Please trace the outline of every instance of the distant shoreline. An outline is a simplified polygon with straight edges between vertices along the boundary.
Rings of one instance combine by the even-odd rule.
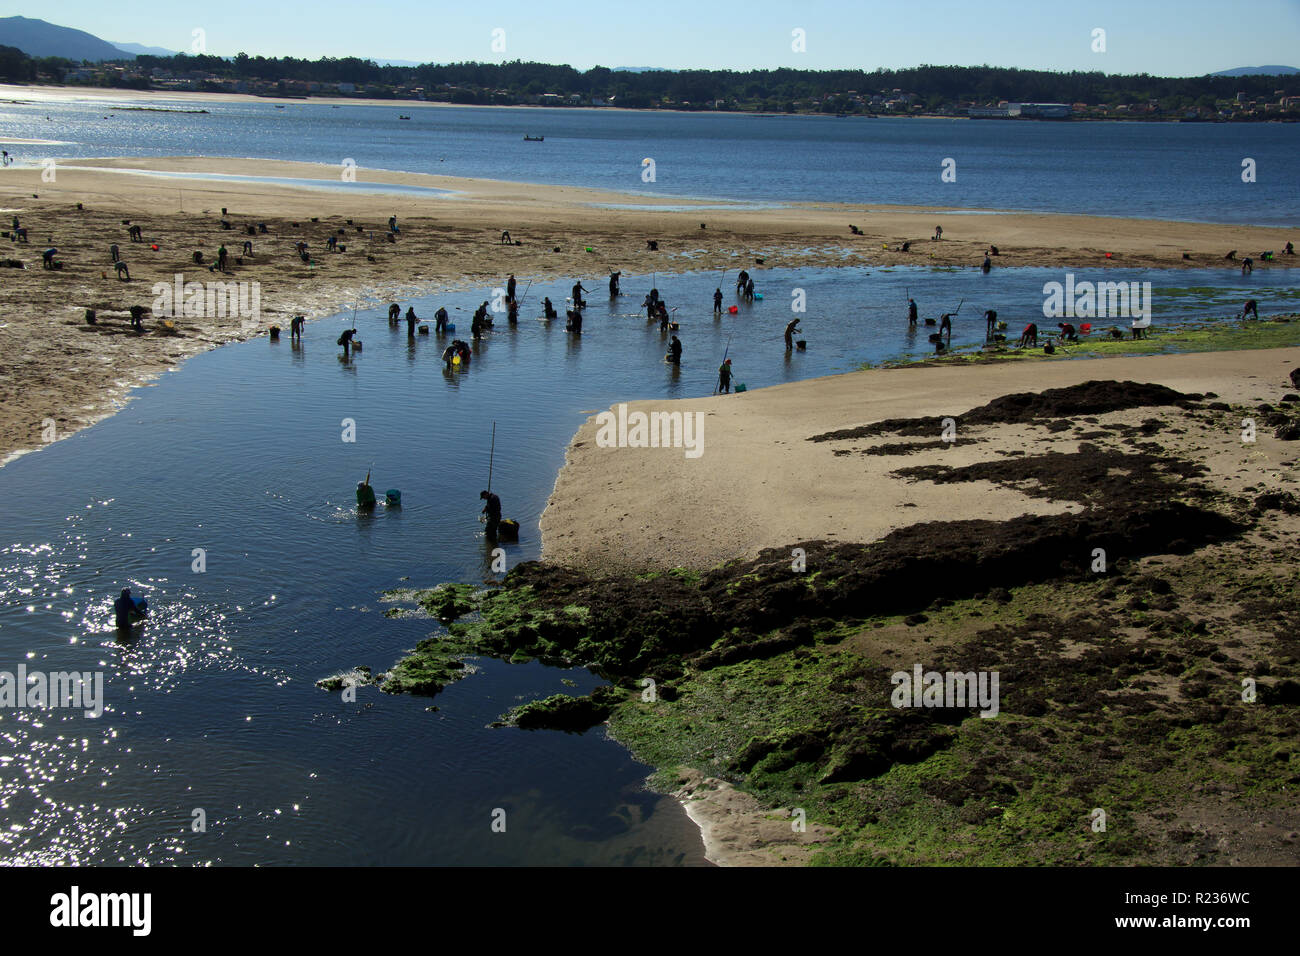
[[[697,110],[657,107],[634,107],[538,104],[464,104],[416,99],[360,97],[310,94],[274,96],[244,93],[157,89],[144,90],[82,86],[63,84],[0,84],[0,102],[10,101],[10,90],[37,92],[53,90],[68,94],[66,99],[186,99],[192,102],[268,102],[285,105],[296,104],[375,106],[446,108],[484,110],[542,110],[635,113],[668,113],[686,115],[771,117],[815,117],[827,119],[913,120],[920,119],[963,121],[978,119],[983,122],[1052,123],[1086,122],[1091,123],[1201,123],[1214,125],[1295,123],[1295,119],[1262,117],[1225,120],[1191,120],[1181,116],[1106,117],[1074,116],[1064,119],[1050,119],[1035,117],[979,117],[934,113],[887,114],[850,113],[843,116],[824,112],[785,112],[734,110]]]

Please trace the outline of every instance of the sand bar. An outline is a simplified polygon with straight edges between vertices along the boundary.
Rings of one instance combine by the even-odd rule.
[[[939,463],[956,467],[1009,454],[1077,450],[1079,439],[1037,426],[957,435],[954,444],[906,455],[863,455],[861,450],[893,439],[817,443],[809,437],[889,418],[955,416],[1003,395],[1102,380],[1153,382],[1184,392],[1213,392],[1229,403],[1275,402],[1291,388],[1286,376],[1300,365],[1300,348],[1071,361],[870,370],[776,386],[745,393],[687,400],[630,402],[627,410],[700,412],[703,416],[703,454],[693,459],[677,448],[598,448],[596,415],[576,433],[541,523],[544,559],[586,568],[710,568],[729,560],[804,541],[868,542],[921,520],[1007,519],[1023,514],[1050,514],[1078,508],[982,483],[951,485],[909,482],[890,474],[900,467]],[[1291,473],[1299,448],[1263,434],[1253,446],[1240,442],[1240,422],[1226,422],[1216,447],[1195,449],[1224,488],[1238,491],[1236,473],[1246,461],[1254,478],[1260,469]],[[1111,416],[1116,423],[1143,419],[1146,410]]]

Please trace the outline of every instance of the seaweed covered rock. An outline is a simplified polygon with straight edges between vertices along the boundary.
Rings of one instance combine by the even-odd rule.
[[[582,663],[610,675],[642,674],[689,651],[711,644],[718,634],[705,600],[693,582],[677,575],[660,575],[649,581],[627,576],[592,577],[580,571],[536,562],[519,564],[507,576],[501,588],[484,596],[479,603],[479,620],[452,625],[453,635],[507,658],[520,650],[531,656]]]
[[[522,729],[552,729],[570,732],[583,732],[606,720],[614,707],[623,697],[622,693],[610,686],[595,689],[590,695],[580,697],[558,694],[526,704],[512,710],[508,717],[509,722]]]
[[[382,681],[385,691],[433,694],[464,673],[461,656],[481,652],[505,659],[539,659],[588,666],[607,677],[675,677],[687,666],[703,670],[734,662],[767,658],[812,642],[816,635],[808,621],[830,617],[843,621],[880,616],[918,614],[940,599],[953,600],[1033,583],[1087,577],[1093,548],[1129,556],[1183,551],[1236,536],[1243,527],[1220,513],[1165,498],[1134,507],[1094,506],[1080,514],[1025,516],[1001,522],[979,520],[923,523],[900,529],[869,545],[803,542],[810,572],[792,571],[788,548],[766,550],[753,560],[728,564],[696,580],[686,574],[593,576],[578,570],[532,561],[515,566],[498,589],[475,593],[470,601],[478,615],[450,624],[448,634],[424,641]],[[466,595],[443,590],[439,605],[455,611]],[[1181,491],[1192,493],[1191,481],[1182,483]]]
[[[788,549],[769,549],[751,561],[731,564],[707,574],[701,588],[722,631],[737,627],[763,634],[809,615],[855,618],[920,612],[940,596],[956,600],[995,588],[1086,577],[1092,548],[1129,556],[1186,551],[1198,545],[1235,537],[1243,526],[1217,513],[1172,500],[1131,509],[1093,508],[1081,514],[1025,516],[1001,522],[979,520],[923,523],[900,529],[869,545],[804,542],[809,567],[816,575],[791,571]]]
[[[335,674],[317,681],[315,686],[330,691],[338,691],[349,686],[367,686],[375,683],[370,667],[363,665],[359,665],[349,670]]]
[[[1108,380],[1086,382],[1066,387],[1006,395],[956,416],[958,426],[1024,423],[1047,419],[1066,419],[1143,407],[1190,407],[1203,396],[1182,393],[1159,384]],[[881,436],[890,434],[902,436],[928,436],[939,433],[943,427],[943,416],[925,416],[908,419],[889,419],[853,428],[834,431],[810,437],[808,441],[819,442]]]
[[[412,654],[402,659],[381,678],[379,686],[385,693],[407,693],[429,696],[435,695],[446,686],[472,672],[461,659],[466,651],[463,647],[449,643],[439,636],[420,641]]]
[[[418,603],[432,616],[445,623],[452,621],[475,610],[474,597],[477,589],[469,585],[450,583],[443,583],[428,591],[419,593]]]

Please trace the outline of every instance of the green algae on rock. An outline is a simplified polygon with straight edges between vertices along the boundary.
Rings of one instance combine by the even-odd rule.
[[[364,665],[358,665],[350,670],[338,673],[317,681],[316,686],[329,691],[339,691],[346,687],[367,686],[376,682],[369,667]]]
[[[992,480],[1017,486],[1036,477],[1046,495],[1079,502],[1083,512],[992,521],[927,522],[902,529],[868,545],[803,542],[807,571],[795,572],[786,547],[707,571],[602,574],[537,563],[517,565],[497,589],[477,593],[435,648],[519,660],[535,657],[586,665],[616,683],[584,697],[554,696],[518,707],[506,718],[517,727],[582,731],[608,719],[611,734],[653,767],[661,788],[685,768],[735,783],[768,806],[800,806],[810,821],[836,829],[813,862],[852,864],[1054,864],[1195,863],[1226,859],[1195,820],[1249,815],[1284,822],[1299,767],[1300,574],[1283,562],[1277,571],[1242,571],[1243,531],[1283,497],[1236,501],[1201,484],[1203,468],[1144,443],[1133,454],[1093,447],[1015,462],[912,470],[911,477],[932,481]],[[1192,395],[1110,382],[1057,392],[1029,403],[1014,395],[982,409],[991,419],[1044,424],[1124,395],[1190,419],[1218,410]],[[974,707],[899,709],[892,706],[890,672],[915,662],[937,671],[1000,671],[1002,696],[996,719],[984,719]],[[1240,603],[1244,617],[1235,631],[1213,609]],[[1088,817],[1097,806],[1107,809],[1110,832],[1093,832]],[[1242,704],[1242,676],[1259,680],[1258,703]],[[1151,554],[1177,563],[1164,572],[1136,569]],[[1102,575],[1088,567],[1094,546],[1113,556]],[[656,680],[657,694],[635,693],[645,677]],[[1226,791],[1241,805],[1238,812],[1214,797]]]
[[[627,697],[625,693],[613,687],[602,687],[594,689],[590,695],[578,697],[561,694],[556,694],[541,700],[533,701],[512,709],[503,721],[523,729],[549,729],[580,733],[605,721],[615,707]]]
[[[473,668],[465,663],[463,658],[472,652],[460,642],[449,641],[439,635],[420,641],[411,654],[397,662],[379,681],[380,689],[387,693],[407,693],[426,696],[434,696],[448,685],[474,672]]]
[[[484,589],[475,586],[448,582],[427,590],[407,589],[393,589],[382,594],[385,600],[391,602],[413,603],[434,619],[447,623],[472,612],[476,608],[475,597]],[[406,616],[403,608],[394,608],[385,612],[385,616],[392,617]]]

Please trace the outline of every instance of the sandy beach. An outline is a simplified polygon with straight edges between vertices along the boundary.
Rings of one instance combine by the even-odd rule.
[[[1186,392],[1213,392],[1232,404],[1272,402],[1291,389],[1287,375],[1300,365],[1300,348],[1022,364],[876,369],[782,385],[750,392],[674,402],[629,402],[627,411],[677,411],[703,414],[703,453],[690,459],[678,448],[601,448],[596,441],[598,426],[595,415],[575,435],[542,522],[545,559],[581,567],[663,568],[679,566],[703,570],[736,558],[751,558],[764,549],[814,539],[868,543],[919,520],[942,518],[1005,520],[1026,513],[1051,514],[1077,507],[975,482],[967,485],[927,485],[894,477],[898,456],[862,454],[885,439],[811,442],[815,436],[886,419],[960,414],[1003,395],[1105,380],[1153,382]],[[951,445],[942,441],[938,428],[905,459],[908,465],[939,463],[959,467],[1000,457],[1074,449],[1079,439],[1041,427],[1015,426],[964,436],[959,428]],[[1207,463],[1224,487],[1237,491],[1275,472],[1291,483],[1290,467],[1300,448],[1263,434],[1252,447],[1241,443],[1238,424],[1225,421],[1221,434],[1197,444],[1194,457]],[[1140,411],[1114,414],[1115,424],[1130,424],[1146,416]]]
[[[522,279],[709,269],[906,264],[977,266],[988,243],[1000,246],[999,265],[1235,267],[1221,261],[1224,249],[1279,246],[1286,240],[1277,229],[1033,214],[966,214],[944,218],[942,210],[824,204],[696,209],[691,201],[664,198],[662,211],[618,207],[653,204],[638,196],[581,189],[357,169],[358,192],[213,176],[341,182],[342,167],[257,160],[161,158],[56,161],[54,182],[43,181],[41,168],[11,167],[0,171],[0,208],[28,229],[28,244],[13,243],[9,254],[26,268],[7,271],[1,294],[0,346],[6,354],[0,458],[40,446],[51,418],[59,439],[113,411],[133,387],[201,350],[259,333],[272,324],[287,327],[291,315],[323,316],[358,303],[374,306],[405,296],[492,282],[511,271]],[[261,286],[262,321],[246,325],[237,319],[179,319],[171,330],[147,320],[145,335],[130,332],[126,310],[151,303],[151,285],[184,274],[210,279],[205,267],[194,268],[192,254],[201,249],[209,263],[223,241],[236,254],[245,238],[254,242],[254,256],[233,263],[226,280],[257,281]],[[119,243],[132,281],[117,281],[107,248]],[[57,246],[62,270],[41,270],[40,252]],[[365,183],[451,192],[363,192]],[[395,213],[403,225],[398,243],[385,242],[386,220]],[[345,253],[325,254],[324,239],[341,229]],[[314,261],[305,268],[293,249],[298,241],[308,242]],[[142,226],[144,243],[128,243],[126,220]],[[246,236],[245,227],[265,222],[268,233]],[[501,245],[500,230],[508,229],[520,245]],[[85,325],[84,310],[97,310],[99,325]],[[941,242],[928,240],[938,222],[946,228]],[[861,226],[864,236],[849,235],[848,223]]]
[[[1243,612],[1237,602],[1291,576],[1290,549],[1300,537],[1296,440],[1277,436],[1267,422],[1294,419],[1289,373],[1300,365],[1300,348],[1069,362],[870,370],[707,399],[632,403],[627,411],[678,411],[703,415],[703,454],[691,460],[678,448],[598,448],[595,415],[575,435],[542,522],[545,560],[605,575],[616,569],[643,577],[672,568],[705,569],[746,561],[724,577],[729,589],[770,567],[779,582],[795,546],[806,546],[810,572],[826,567],[812,556],[852,542],[870,544],[923,522],[987,520],[995,537],[1026,516],[1095,515],[1106,504],[1067,490],[1051,466],[1097,455],[1155,453],[1202,476],[1182,489],[1177,478],[1162,494],[1195,501],[1202,481],[1220,508],[1241,516],[1241,503],[1268,502],[1252,512],[1261,523],[1241,541],[1179,556],[1148,557],[1126,566],[1128,587],[1062,584],[949,604],[944,580],[934,580],[935,603],[923,614],[848,628],[813,653],[780,657],[771,672],[739,670],[727,680],[702,663],[681,678],[681,753],[701,754],[691,730],[705,720],[747,727],[713,760],[654,755],[672,768],[665,779],[701,829],[709,859],[722,865],[800,865],[834,830],[791,834],[789,812],[734,788],[737,753],[747,734],[783,720],[759,716],[797,686],[753,707],[717,704],[719,690],[745,698],[737,679],[766,686],[800,680],[798,655],[820,658],[830,673],[864,658],[885,671],[983,644],[994,621],[1083,622],[1101,612],[1105,645],[1146,649],[1164,623],[1134,610],[1157,606],[1175,621],[1202,620],[1215,638],[1202,649],[1248,674],[1272,653],[1266,611]],[[1141,825],[1153,842],[1149,860],[1192,861],[1167,843],[1160,820],[1179,819],[1203,853],[1196,860],[1243,864],[1293,864],[1295,832],[1287,814],[1269,802],[1251,810],[1240,788],[1193,779],[1189,792]],[[941,421],[1013,393],[1073,388],[1096,390],[1106,381],[1126,383],[1115,395],[1152,383],[1205,399],[1211,414],[1150,406],[1066,417],[956,427],[951,445],[940,438]],[[1185,708],[1193,692],[1167,679],[1148,684],[1143,708]],[[632,747],[661,746],[657,726],[635,710],[621,739]],[[886,830],[863,851],[880,859],[941,862],[908,843],[886,850]],[[1143,583],[1158,579],[1161,596],[1171,584],[1178,600],[1146,594]],[[1165,506],[1168,500],[1112,501],[1114,507]],[[926,796],[909,791],[909,809],[925,813]],[[889,774],[865,791],[892,793]],[[854,681],[850,701],[862,701],[865,685]],[[1085,653],[1089,640],[1078,638],[1069,654]],[[1254,568],[1249,586],[1232,568]],[[970,475],[955,482],[938,481],[944,472]],[[1242,440],[1248,420],[1259,432]]]

